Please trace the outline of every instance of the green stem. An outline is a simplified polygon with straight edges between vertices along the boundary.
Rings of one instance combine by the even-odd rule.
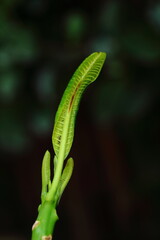
[[[52,202],[45,201],[43,205],[40,206],[39,213],[37,219],[32,228],[32,240],[51,240],[52,238],[52,234],[56,223],[58,219],[57,212],[56,214],[55,204]]]
[[[53,181],[51,185],[51,187],[48,193],[47,192],[46,200],[51,201],[55,200],[55,195],[58,187],[62,172],[63,168],[63,164],[65,159],[64,160],[65,153],[65,149],[67,138],[68,132],[68,128],[70,120],[70,116],[71,115],[67,114],[65,121],[62,137],[62,139],[59,152],[57,159],[57,164],[55,173]]]

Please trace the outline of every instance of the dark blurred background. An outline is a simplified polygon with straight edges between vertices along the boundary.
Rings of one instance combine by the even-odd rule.
[[[100,0],[96,2],[86,1],[21,0],[0,0],[0,130],[0,148],[1,152],[0,171],[0,240],[26,240],[31,238],[31,227],[37,216],[37,207],[40,202],[41,180],[41,164],[44,152],[48,149],[53,153],[51,139],[55,113],[64,90],[72,74],[85,57],[95,51],[104,51],[108,54],[106,62],[97,81],[88,88],[83,97],[77,119],[73,146],[70,155],[75,159],[75,169],[70,182],[64,193],[58,209],[59,220],[55,230],[55,239],[81,240],[160,239],[160,116],[159,112],[160,84],[160,1],[140,1],[136,0],[124,1],[106,1]]]

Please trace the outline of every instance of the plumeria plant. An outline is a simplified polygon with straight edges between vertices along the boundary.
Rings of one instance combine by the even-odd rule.
[[[81,64],[77,69],[73,75],[66,89],[65,90],[57,111],[55,118],[53,133],[52,138],[53,147],[55,154],[53,162],[54,163],[53,172],[53,179],[51,179],[50,158],[51,160],[50,152],[47,150],[44,155],[42,165],[42,184],[41,199],[41,203],[38,208],[38,216],[32,228],[32,240],[51,240],[56,222],[57,222],[58,218],[56,209],[61,197],[63,192],[69,181],[72,174],[74,163],[71,157],[66,161],[66,159],[70,151],[72,145],[74,134],[75,121],[80,101],[83,93],[87,86],[91,83],[95,81],[99,74],[105,61],[106,55],[104,52],[95,52],[88,56]],[[64,164],[65,160],[66,162],[65,167]]]

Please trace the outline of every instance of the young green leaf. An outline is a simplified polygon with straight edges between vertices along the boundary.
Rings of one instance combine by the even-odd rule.
[[[60,180],[57,193],[58,195],[58,203],[60,199],[64,190],[66,187],[71,177],[73,171],[74,163],[73,159],[71,158],[68,159],[62,174]]]
[[[57,112],[56,114],[54,128],[52,138],[53,145],[55,153],[59,159],[59,154],[61,154],[61,158],[65,159],[69,152],[72,145],[74,134],[74,127],[76,115],[78,110],[78,106],[82,95],[87,86],[94,81],[95,81],[99,74],[106,58],[106,54],[102,52],[95,52],[85,59],[78,68],[73,75],[64,93]]]
[[[56,162],[56,168],[55,166],[56,171],[54,171],[54,178],[52,182],[50,190],[46,197],[47,201],[53,200],[55,195],[57,194],[59,182],[61,177],[63,167],[63,163],[69,152],[72,145],[74,134],[74,130],[75,120],[78,109],[79,103],[82,95],[87,86],[94,81],[95,81],[99,74],[104,63],[106,57],[106,53],[100,52],[95,52],[85,59],[78,68],[73,75],[64,93],[56,114],[53,132],[52,139],[53,147],[57,158],[55,158]]]
[[[45,198],[46,195],[49,187],[51,183],[50,180],[50,152],[47,150],[44,155],[42,163],[42,186],[41,199],[42,203],[44,202]]]

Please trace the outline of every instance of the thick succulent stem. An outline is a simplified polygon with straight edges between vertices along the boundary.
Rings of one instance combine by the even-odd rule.
[[[58,219],[58,218],[55,207],[53,203],[54,202],[51,202],[45,201],[43,205],[40,206],[39,213],[37,219],[33,225],[32,230],[32,240],[51,240],[52,238],[52,234],[56,223]]]

